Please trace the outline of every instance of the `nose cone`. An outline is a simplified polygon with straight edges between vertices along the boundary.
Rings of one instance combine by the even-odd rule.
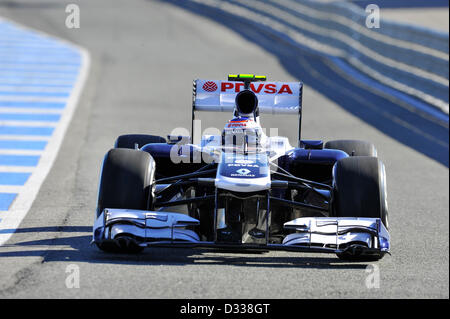
[[[255,93],[247,89],[240,92],[236,95],[235,101],[238,112],[242,115],[245,114],[251,114],[255,111],[256,111],[258,104],[258,99]]]

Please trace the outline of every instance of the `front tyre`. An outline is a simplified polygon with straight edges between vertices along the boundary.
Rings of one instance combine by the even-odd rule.
[[[102,168],[99,190],[97,208],[97,219],[105,208],[114,208],[146,210],[151,207],[153,200],[153,191],[155,163],[150,154],[145,152],[129,149],[111,149],[105,156]],[[112,252],[119,252],[134,253],[143,250],[133,238],[124,236],[114,243],[97,244],[99,248],[105,251]]]
[[[166,139],[160,136],[141,134],[128,134],[124,135],[120,135],[115,141],[114,148],[124,148],[135,149],[136,147],[141,148],[147,144],[162,143],[166,143]]]
[[[335,149],[340,150],[346,152],[350,156],[366,156],[377,157],[377,151],[375,147],[372,143],[366,141],[358,140],[332,140],[334,141],[329,141],[325,143],[324,148],[327,149]]]
[[[380,218],[385,227],[388,228],[388,213],[385,170],[384,164],[377,157],[361,156],[342,158],[341,160],[337,161],[333,169],[333,198],[332,209],[336,217],[353,217]],[[338,258],[349,260],[376,260],[381,258],[381,256],[360,257],[352,255],[338,254]]]

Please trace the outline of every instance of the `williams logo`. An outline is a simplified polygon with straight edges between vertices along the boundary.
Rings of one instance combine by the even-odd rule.
[[[236,171],[239,175],[244,175],[244,176],[249,174],[250,172],[251,171],[245,168],[243,168]]]

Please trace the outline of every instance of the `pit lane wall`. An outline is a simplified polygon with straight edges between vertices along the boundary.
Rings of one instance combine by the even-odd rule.
[[[419,101],[434,107],[448,119],[449,109],[449,37],[448,33],[383,19],[381,10],[378,24],[374,11],[366,10],[347,2],[322,2],[306,0],[188,0],[191,2],[216,8],[242,19],[246,20],[265,32],[269,32],[274,36],[295,46],[299,46],[344,62],[358,73],[368,77],[393,90],[390,92],[400,92]]]

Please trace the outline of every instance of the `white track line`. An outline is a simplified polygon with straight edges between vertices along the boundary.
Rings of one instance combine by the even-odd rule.
[[[13,86],[1,85],[0,87],[0,91],[14,92],[18,94],[21,92],[35,92],[44,93],[48,92],[65,93],[71,91],[71,88],[52,87],[38,86],[25,86],[27,85],[19,86]]]
[[[30,135],[0,135],[0,140],[5,140],[24,141],[46,141],[50,140],[51,137],[50,136]]]
[[[0,105],[0,113],[14,113],[35,114],[61,114],[63,111],[63,109],[53,108],[33,108],[19,107],[21,108],[13,107],[1,107]]]
[[[0,104],[3,102],[15,101],[26,102],[59,102],[63,103],[67,101],[67,97],[56,97],[36,96],[21,96],[19,92],[17,95],[0,95]]]
[[[35,167],[19,166],[4,166],[0,165],[0,172],[12,172],[23,173],[34,172],[36,168]]]
[[[0,126],[12,126],[31,127],[53,127],[57,126],[57,122],[45,121],[28,121],[8,120],[0,120]]]
[[[24,186],[16,186],[4,185],[0,185],[0,193],[11,193],[16,194],[14,193],[19,193],[24,190]],[[0,231],[1,231],[5,228],[4,227],[0,227]],[[1,232],[0,233],[0,238],[1,236]],[[11,210],[7,211],[10,212],[10,211]]]
[[[0,224],[0,245],[4,244],[12,235],[28,212],[41,186],[52,166],[62,142],[67,129],[79,100],[82,90],[87,78],[90,65],[90,57],[88,51],[64,40],[50,37],[56,41],[74,49],[78,51],[81,57],[81,62],[78,77],[69,97],[65,109],[61,112],[61,117],[50,139],[47,137],[34,137],[34,139],[44,140],[48,139],[48,143],[45,150],[42,154],[37,167],[35,167],[33,173],[28,180],[25,186],[21,187],[16,198],[7,212],[2,212]],[[23,30],[30,30],[13,22],[7,21],[16,27]],[[32,32],[48,39],[50,36],[44,34],[33,30]],[[13,139],[12,136],[3,136],[4,139]],[[15,139],[22,140],[23,137],[15,136]],[[45,112],[44,110],[35,110],[40,113]],[[32,140],[28,135],[25,140]],[[0,23],[2,22],[2,18],[0,18]]]
[[[38,156],[42,155],[43,151],[41,150],[31,150],[13,149],[0,149],[0,155],[38,155]],[[0,226],[1,228],[1,224]]]

